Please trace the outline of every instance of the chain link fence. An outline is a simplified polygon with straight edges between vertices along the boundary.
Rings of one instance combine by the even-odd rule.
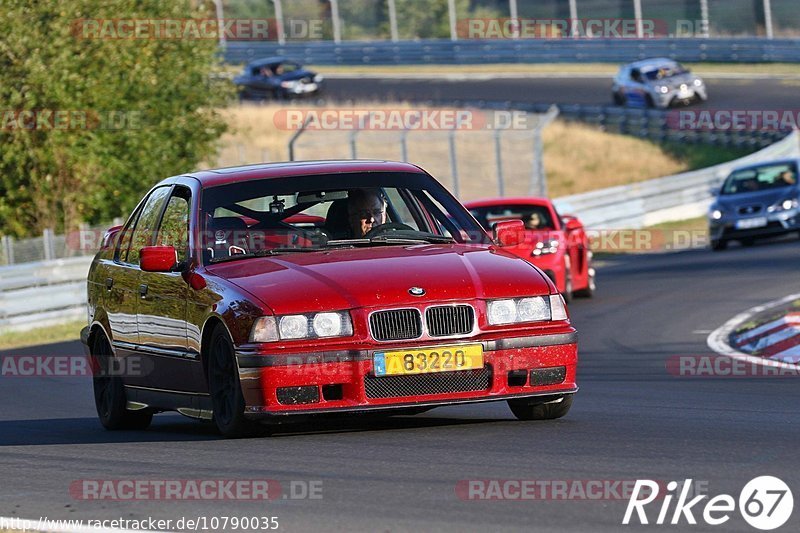
[[[76,230],[65,235],[56,233],[51,229],[45,229],[40,237],[21,239],[15,239],[7,235],[0,237],[0,266],[4,266],[27,263],[94,255],[99,248],[103,236],[109,227],[122,223],[122,219],[117,218],[111,224],[93,226],[85,225]]]
[[[800,11],[797,0],[539,0],[533,1],[513,0],[265,0],[251,1],[223,2],[222,17],[227,18],[261,18],[275,21],[274,29],[267,38],[281,42],[304,41],[359,41],[382,40],[403,41],[423,39],[469,39],[464,30],[472,20],[503,20],[542,21],[638,20],[653,21],[661,37],[800,37]],[[547,32],[542,37],[563,37],[563,32]],[[579,31],[579,37],[603,37]]]

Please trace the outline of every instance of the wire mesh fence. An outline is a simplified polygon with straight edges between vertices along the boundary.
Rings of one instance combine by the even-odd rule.
[[[45,229],[41,236],[22,239],[15,239],[7,235],[0,237],[0,265],[10,265],[94,255],[99,248],[104,234],[109,227],[122,223],[121,219],[115,219],[112,223],[94,226],[84,225],[78,229],[65,234],[57,234],[51,229]]]

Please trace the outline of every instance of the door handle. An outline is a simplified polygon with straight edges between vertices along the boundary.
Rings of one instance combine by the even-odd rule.
[[[142,298],[143,298],[147,295],[148,289],[148,285],[144,284],[141,284],[139,287],[139,293]]]
[[[110,291],[112,289],[114,282],[114,281],[111,277],[107,278],[106,277],[105,284],[106,289]]]

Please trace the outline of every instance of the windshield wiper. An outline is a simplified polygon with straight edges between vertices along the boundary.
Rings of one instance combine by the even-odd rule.
[[[236,254],[225,257],[215,258],[210,259],[210,263],[219,263],[243,259],[265,257],[286,254],[308,252],[315,252],[324,251],[324,248],[314,247],[304,247],[290,248],[286,248],[278,248],[268,249],[242,254]]]

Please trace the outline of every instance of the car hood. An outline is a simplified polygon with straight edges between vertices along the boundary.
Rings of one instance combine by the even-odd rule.
[[[649,81],[650,85],[657,86],[665,85],[671,88],[677,88],[684,84],[692,86],[694,79],[698,77],[691,73],[686,73],[659,80],[655,80]]]
[[[403,246],[391,246],[291,254],[272,257],[247,259],[209,266],[208,271],[229,281],[257,297],[276,314],[303,313],[313,311],[416,304],[433,301],[469,300],[475,298],[513,297],[549,294],[549,286],[542,274],[526,261],[493,247],[460,245],[425,245]],[[413,287],[423,288],[426,292],[423,297],[413,296],[408,291]]]
[[[761,191],[757,191],[718,196],[715,202],[718,207],[724,210],[731,210],[741,206],[756,204],[760,204],[768,207],[769,206],[779,203],[787,198],[797,196],[798,192],[796,188],[789,186]]]
[[[276,77],[281,81],[292,81],[306,79],[313,82],[313,78],[317,75],[314,72],[303,69],[299,69]]]

